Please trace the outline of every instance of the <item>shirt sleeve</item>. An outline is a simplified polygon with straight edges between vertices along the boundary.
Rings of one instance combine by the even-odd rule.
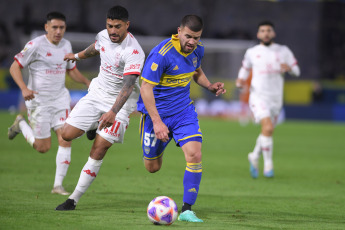
[[[288,64],[290,66],[291,70],[289,73],[293,76],[299,77],[298,76],[300,75],[300,70],[298,64],[298,63],[291,50],[287,47],[286,48],[286,64]]]
[[[198,44],[199,48],[200,46],[198,54],[199,58],[198,57],[196,69],[200,68],[201,66],[201,62],[204,56],[204,47],[202,42],[200,41]]]
[[[247,50],[244,56],[244,58],[242,62],[242,67],[249,71],[252,67],[252,65],[250,57],[250,52],[251,51]]]
[[[292,66],[297,65],[297,61],[292,52],[287,46],[286,48],[286,60],[285,60],[288,65],[292,67]]]
[[[100,51],[100,33],[98,33],[95,38],[95,49],[98,51]]]
[[[36,54],[37,45],[35,41],[29,41],[25,46],[21,52],[15,55],[14,59],[17,61],[21,68],[23,68],[30,64],[34,59]]]
[[[165,69],[166,69],[164,56],[156,52],[152,52],[148,57],[145,63],[142,74],[142,80],[143,80],[151,84],[158,85],[160,81],[160,79]]]
[[[244,56],[244,58],[242,62],[242,65],[240,69],[238,74],[238,78],[241,79],[246,80],[248,78],[250,71],[252,67],[252,63],[251,63],[249,50],[247,50]]]
[[[76,62],[71,63],[73,62],[71,61],[67,61],[67,64],[66,69],[69,70],[74,70],[72,69],[76,68]],[[72,47],[70,42],[68,42],[68,53],[72,53],[73,51],[72,52]]]
[[[140,75],[144,63],[145,55],[142,49],[136,48],[128,48],[125,56],[125,62],[124,71],[123,75],[132,75],[130,74]]]

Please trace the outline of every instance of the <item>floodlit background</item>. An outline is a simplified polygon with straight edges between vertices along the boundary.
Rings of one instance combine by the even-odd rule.
[[[0,109],[14,111],[25,110],[20,94],[8,71],[15,54],[21,51],[27,41],[43,33],[46,14],[51,11],[60,11],[67,16],[67,31],[64,37],[70,40],[76,53],[94,42],[95,35],[105,28],[105,16],[108,9],[117,4],[125,6],[129,11],[131,24],[130,29],[142,45],[146,54],[163,39],[175,33],[182,17],[187,14],[198,14],[204,19],[205,27],[202,38],[206,54],[202,64],[204,70],[211,81],[224,81],[229,92],[217,99],[192,83],[191,97],[195,100],[199,115],[218,116],[235,119],[243,115],[238,91],[234,84],[244,53],[247,48],[256,44],[257,23],[267,19],[275,22],[277,35],[276,42],[287,45],[295,54],[301,69],[301,77],[297,79],[286,75],[285,94],[285,104],[282,117],[288,119],[306,119],[336,121],[345,121],[345,1],[287,0],[283,1],[223,0],[174,0],[170,1],[156,0],[124,0],[120,1],[98,0],[78,0],[74,1],[64,0],[55,1],[37,0],[21,0],[13,1],[5,0],[0,9]],[[90,79],[98,75],[99,58],[95,57],[78,63],[78,68]],[[72,82],[67,77],[66,84],[71,91],[74,104],[87,91],[83,86]]]

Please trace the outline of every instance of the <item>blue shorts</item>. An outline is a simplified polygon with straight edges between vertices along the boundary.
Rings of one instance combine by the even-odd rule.
[[[166,147],[173,137],[177,146],[181,147],[188,142],[195,141],[202,142],[202,134],[199,126],[199,122],[197,116],[194,105],[190,104],[189,106],[182,111],[174,115],[166,117],[161,118],[164,124],[168,127],[169,131],[169,139],[167,142],[163,142],[155,138],[155,135],[152,121],[149,115],[145,114],[142,114],[140,124],[139,130],[143,152],[143,157],[148,160],[153,160],[161,157]]]

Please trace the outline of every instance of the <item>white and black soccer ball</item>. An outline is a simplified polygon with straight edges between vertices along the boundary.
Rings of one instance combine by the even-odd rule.
[[[178,209],[176,204],[173,199],[170,198],[166,196],[160,196],[155,198],[154,198],[149,204],[147,208],[147,215],[150,221],[155,224],[160,225],[169,225],[173,223],[177,218],[178,214]]]

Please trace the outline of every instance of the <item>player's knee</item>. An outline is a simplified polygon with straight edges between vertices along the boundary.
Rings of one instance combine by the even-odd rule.
[[[50,147],[50,145],[42,145],[38,146],[34,146],[36,150],[40,153],[45,153],[49,151]]]
[[[201,162],[201,160],[202,156],[201,151],[190,151],[192,152],[188,152],[188,154],[186,156],[186,161],[189,162]]]
[[[274,129],[273,125],[265,125],[267,126],[263,127],[262,131],[265,136],[272,136],[273,134]]]
[[[147,160],[145,163],[145,167],[148,172],[153,173],[154,173],[160,170],[161,166],[162,165],[155,163],[151,162],[147,162]]]

